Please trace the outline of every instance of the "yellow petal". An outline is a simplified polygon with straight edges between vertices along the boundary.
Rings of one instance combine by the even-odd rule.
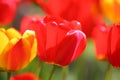
[[[31,49],[31,56],[30,61],[32,61],[35,57],[37,53],[37,40],[35,38],[34,41],[33,45]]]
[[[15,38],[11,39],[5,50],[4,50],[2,55],[0,57],[0,67],[5,70],[18,70],[23,69],[26,65],[30,63],[30,61],[34,59],[37,53],[36,50],[37,52],[37,47],[36,43],[37,45],[35,37],[35,32],[33,31],[26,31],[23,35],[23,37],[19,38]],[[13,62],[14,63],[13,59],[14,60],[13,58],[16,56],[18,56],[20,53],[21,52],[16,53],[16,55],[15,54],[16,51],[15,51],[13,57],[11,54],[11,50],[15,50],[17,49],[19,50],[21,49],[23,53],[20,54],[26,55],[24,56],[20,58],[20,55],[18,61],[20,61],[20,62],[15,64],[14,66]],[[21,47],[23,48],[18,49],[19,46],[21,46],[17,43],[19,42],[19,43],[23,45]],[[20,59],[22,58],[23,58],[22,62]],[[16,63],[16,58],[15,61]],[[14,49],[13,48],[14,46]]]
[[[34,59],[37,53],[37,42],[35,38],[35,32],[30,30],[28,30],[23,34],[22,41],[23,39],[24,48],[29,57],[29,59],[25,61],[27,62],[25,63],[26,65],[25,66],[31,61]]]
[[[4,54],[12,48],[20,39],[21,38],[14,38],[10,40],[8,44],[4,50],[3,54]]]
[[[106,18],[114,23],[119,23],[120,21],[120,0],[100,0],[101,9],[103,13],[103,14]]]
[[[0,54],[2,54],[3,50],[6,46],[8,44],[9,40],[5,33],[1,31],[0,32],[0,46],[1,44],[0,49]]]
[[[117,3],[120,4],[120,0],[116,0]]]
[[[25,42],[26,44],[26,41],[30,43],[29,44],[31,48],[31,52],[30,61],[36,56],[37,52],[37,41],[35,37],[35,32],[30,30],[27,30],[23,35],[23,39]]]
[[[5,32],[5,29],[4,28],[0,28],[0,31]]]
[[[11,39],[17,37],[19,37],[17,38],[21,37],[21,35],[18,31],[13,28],[10,28],[6,30],[6,34],[10,40]]]
[[[110,3],[114,3],[114,0],[103,0],[106,2],[112,4]]]
[[[0,66],[3,70],[7,70],[9,65],[9,61],[8,58],[9,60],[9,55],[7,54],[15,45],[19,40],[19,38],[14,38],[10,40],[6,46],[6,48],[5,48],[0,56]],[[13,56],[13,58],[14,58],[14,57]]]

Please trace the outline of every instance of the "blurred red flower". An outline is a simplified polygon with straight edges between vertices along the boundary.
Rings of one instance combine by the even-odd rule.
[[[108,44],[109,42],[108,46],[109,48],[107,54],[107,60],[115,67],[120,67],[120,24],[116,24],[118,25],[112,25],[111,29],[110,29],[109,33]]]
[[[93,37],[96,49],[96,55],[99,60],[103,60],[105,59],[115,67],[120,67],[120,35],[119,37],[120,33],[120,24],[114,24],[116,25],[107,26],[103,25],[105,26],[100,26],[95,28],[93,32]]]
[[[10,24],[13,20],[14,19],[17,7],[17,0],[0,0],[0,25],[6,25]]]
[[[70,21],[73,20],[77,20],[81,22],[83,32],[86,32],[84,33],[88,36],[86,37],[91,37],[91,33],[93,29],[98,23],[102,23],[102,19],[100,15],[99,16],[98,11],[100,10],[95,7],[98,6],[99,2],[98,0],[36,0],[36,1],[42,8],[46,13],[51,15],[53,16],[62,17],[62,18]]]
[[[36,78],[37,77],[33,74],[29,72],[26,72],[28,73],[14,75],[9,79],[12,80],[35,80]],[[36,80],[41,80],[39,78]]]
[[[56,18],[47,16],[44,20],[39,19],[35,17],[26,17],[22,20],[21,25],[21,32],[23,33],[26,29],[30,29],[35,30],[37,38],[38,44],[38,55],[42,61],[47,62],[52,64],[56,64],[60,65],[65,66],[72,62],[74,60],[82,53],[86,46],[86,37],[84,33],[80,30],[81,28],[81,26],[79,22],[77,21],[73,21],[69,22],[60,18]]]
[[[93,31],[93,38],[92,36],[94,43],[95,47],[95,51],[97,59],[100,60],[106,60],[106,56],[109,42],[108,44],[108,36],[110,28],[110,27],[105,26],[107,25],[101,25],[96,27],[95,27]]]

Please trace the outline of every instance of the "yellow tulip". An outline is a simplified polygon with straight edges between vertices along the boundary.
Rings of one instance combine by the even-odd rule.
[[[0,68],[3,70],[7,70],[14,71],[22,69],[30,63],[35,57],[37,53],[37,42],[35,36],[35,32],[30,30],[28,30],[22,35],[17,31],[13,28],[10,28],[6,30],[2,28],[0,28]]]
[[[100,0],[101,9],[105,17],[114,23],[120,23],[120,0]]]

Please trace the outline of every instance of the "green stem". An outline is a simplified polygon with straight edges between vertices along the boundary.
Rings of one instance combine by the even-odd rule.
[[[9,80],[11,76],[11,72],[7,72],[7,80]]]
[[[36,76],[35,80],[38,80],[41,69],[41,61],[39,59],[38,63],[37,68],[35,72]]]
[[[51,80],[56,67],[56,65],[53,65],[51,71],[50,70],[50,75],[48,79],[49,80]]]
[[[104,80],[111,80],[111,65],[109,64],[108,63],[107,68],[105,72],[105,76]]]
[[[66,80],[68,72],[68,66],[64,66],[66,67],[62,67],[63,76],[63,80]]]

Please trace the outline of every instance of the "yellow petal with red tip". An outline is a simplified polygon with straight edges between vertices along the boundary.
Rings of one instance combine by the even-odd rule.
[[[10,40],[11,39],[17,37],[21,37],[21,35],[18,31],[13,28],[10,28],[6,30],[6,34]]]
[[[23,37],[18,38],[20,37],[18,37],[11,39],[4,51],[0,56],[0,67],[5,70],[10,70],[14,71],[22,69],[28,64],[29,64],[32,59],[33,61],[33,57],[34,59],[37,53],[37,45],[35,37],[35,32],[33,31],[26,31],[23,35]]]
[[[30,59],[29,58],[30,61],[34,59],[37,53],[37,41],[35,37],[35,32],[30,30],[27,30],[23,35],[23,41],[25,45],[27,43],[28,44],[31,51],[30,54],[31,52]],[[25,47],[28,48],[28,46]]]
[[[4,32],[0,31],[0,46],[1,44],[0,49],[0,55],[2,53],[7,44],[8,44],[9,40]]]
[[[0,67],[4,70],[8,69],[9,63],[9,55],[10,57],[9,52],[15,45],[19,40],[19,38],[14,38],[10,40],[4,50],[0,56]],[[13,56],[12,58],[14,58]]]

